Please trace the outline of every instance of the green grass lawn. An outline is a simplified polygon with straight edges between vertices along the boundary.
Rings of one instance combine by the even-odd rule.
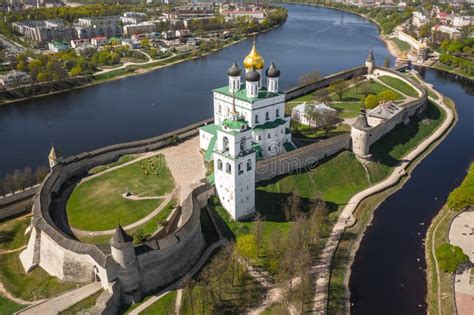
[[[79,286],[80,285],[72,282],[61,282],[56,278],[49,275],[42,269],[38,267],[26,275],[19,259],[19,253],[15,252],[13,253],[0,255],[0,278],[6,289],[14,296],[26,300],[33,300],[47,298],[55,296]]]
[[[174,182],[162,154],[154,157],[131,164],[97,177],[78,185],[74,190],[67,203],[67,213],[70,225],[75,228],[83,230],[106,230],[115,228],[119,219],[123,226],[133,223],[144,217],[160,205],[161,200],[154,199],[146,200],[132,200],[121,197],[127,190],[140,197],[149,196],[160,196],[171,192],[174,187]],[[153,163],[158,175],[154,175]]]
[[[25,231],[29,224],[31,218],[17,218],[0,223],[0,249],[5,250],[12,250],[20,247],[26,245],[28,237],[25,233]]]
[[[338,117],[343,118],[352,118],[357,116],[360,112],[361,107],[361,103],[359,102],[342,102],[338,103],[334,102],[330,106],[338,111]]]
[[[394,89],[399,91],[405,94],[406,95],[414,97],[419,97],[419,95],[415,89],[411,86],[405,82],[397,78],[392,77],[388,76],[383,76],[379,77],[380,80]]]
[[[90,310],[95,305],[98,298],[104,291],[103,289],[102,289],[97,292],[81,301],[73,305],[67,309],[61,312],[59,312],[59,315],[73,315],[83,313],[81,314],[86,314],[88,310]]]
[[[0,295],[0,315],[10,315],[20,310],[25,307],[25,305],[21,305],[14,302]]]
[[[151,235],[156,232],[170,214],[177,204],[177,200],[173,200],[155,216],[151,219],[145,223],[133,229],[127,230],[128,234],[132,235],[138,230],[142,230],[144,235]],[[105,236],[80,237],[80,241],[87,243],[98,244],[108,244],[112,236],[110,235],[103,235]]]
[[[175,313],[175,305],[177,293],[177,291],[172,291],[167,294],[151,305],[140,313],[142,315],[152,315],[156,314],[165,315],[174,315]]]
[[[348,88],[350,89],[345,90],[343,95],[342,96],[342,100],[340,100],[338,95],[334,94],[330,94],[332,101],[359,102],[366,97],[362,94],[360,89],[357,89],[357,92],[355,87]],[[372,94],[377,94],[388,89],[387,87],[377,82],[371,82],[369,81],[368,83]],[[395,90],[392,89],[395,93],[397,96],[396,100],[404,100],[405,98],[399,93]]]
[[[409,51],[411,50],[411,46],[408,43],[397,38],[390,38],[390,40],[400,49],[398,50],[405,51]]]
[[[89,174],[96,174],[109,169],[113,167],[121,165],[133,160],[137,158],[136,156],[132,155],[126,155],[121,157],[116,161],[105,165],[101,165],[93,168],[89,170]]]

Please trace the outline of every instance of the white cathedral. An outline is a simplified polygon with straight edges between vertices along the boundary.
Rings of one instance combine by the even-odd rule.
[[[235,61],[227,71],[229,84],[213,90],[214,106],[214,124],[209,124],[200,128],[200,148],[205,151],[204,157],[207,162],[214,161],[214,180],[218,195],[223,206],[235,220],[243,219],[252,215],[255,211],[255,180],[256,160],[265,159],[294,149],[289,128],[291,116],[285,117],[285,94],[279,91],[279,83],[280,71],[275,65],[273,61],[265,72],[266,78],[266,88],[263,84],[264,59],[258,52],[254,43],[250,52],[243,62],[245,70],[245,83],[242,83],[242,72]]]

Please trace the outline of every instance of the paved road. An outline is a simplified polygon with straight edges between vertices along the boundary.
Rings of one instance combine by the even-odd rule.
[[[14,54],[18,54],[24,51],[24,48],[17,45],[8,40],[2,35],[0,35],[0,42],[2,45],[9,53]]]
[[[49,299],[32,306],[24,310],[18,312],[18,314],[25,315],[53,315],[57,314],[62,311],[90,296],[99,291],[102,287],[100,282],[95,282],[64,294],[55,298]]]

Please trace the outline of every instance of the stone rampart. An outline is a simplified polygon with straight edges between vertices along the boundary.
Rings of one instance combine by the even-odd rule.
[[[351,143],[350,133],[347,133],[314,143],[298,149],[258,162],[256,172],[256,182],[259,182],[272,179],[272,178],[292,172],[307,169],[315,166],[322,160],[341,151],[350,149]]]
[[[367,74],[367,69],[365,65],[353,68],[335,73],[324,77],[320,79],[313,83],[306,85],[300,85],[289,89],[285,91],[286,95],[285,100],[288,101],[299,97],[314,91],[321,88],[329,86],[334,81],[350,79],[355,76]]]
[[[411,36],[400,30],[396,30],[395,32],[395,36],[400,40],[408,43],[413,49],[418,50],[422,47],[422,44],[417,40]]]
[[[39,185],[28,188],[24,191],[14,194],[8,196],[0,199],[0,220],[15,216],[30,211],[31,207],[33,203],[33,196],[37,193],[39,189]]]
[[[90,168],[117,160],[122,155],[142,153],[159,149],[172,144],[177,140],[183,140],[198,135],[198,127],[209,121],[204,121],[155,138],[110,146],[101,149],[59,160],[59,162],[46,177],[34,199],[33,206],[32,232],[27,248],[19,255],[23,265],[27,272],[36,266],[40,266],[50,274],[62,280],[70,280],[82,282],[90,282],[98,275],[104,288],[118,278],[117,264],[110,254],[110,247],[106,245],[98,245],[82,243],[70,235],[69,228],[65,214],[65,202],[75,182],[85,175]],[[137,259],[143,276],[140,281],[145,292],[167,284],[190,269],[199,258],[205,245],[200,222],[200,210],[204,205],[213,190],[210,185],[203,185],[193,190],[180,208],[182,226],[162,238],[136,248]]]

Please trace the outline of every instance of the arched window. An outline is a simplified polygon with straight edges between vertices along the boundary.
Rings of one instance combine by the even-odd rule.
[[[258,115],[255,115],[255,123],[259,123],[259,120]]]
[[[250,171],[252,168],[252,163],[251,159],[248,159],[247,162],[247,171]]]
[[[232,174],[230,173],[232,172],[230,163],[226,163],[226,171],[228,174]]]
[[[241,152],[245,151],[245,140],[243,137],[240,141],[240,150]]]
[[[221,113],[222,111],[222,106],[220,103],[218,106],[218,112]]]
[[[229,141],[227,137],[223,137],[223,151],[229,151]]]
[[[279,111],[279,109],[276,109],[276,117],[279,117],[280,116]]]
[[[218,170],[222,170],[223,166],[222,162],[219,158],[217,161],[217,166]]]
[[[243,163],[239,163],[238,166],[238,173],[239,175],[243,173],[244,169],[243,171]]]
[[[269,113],[270,112],[266,112],[266,114],[265,118],[267,121],[270,120]]]

